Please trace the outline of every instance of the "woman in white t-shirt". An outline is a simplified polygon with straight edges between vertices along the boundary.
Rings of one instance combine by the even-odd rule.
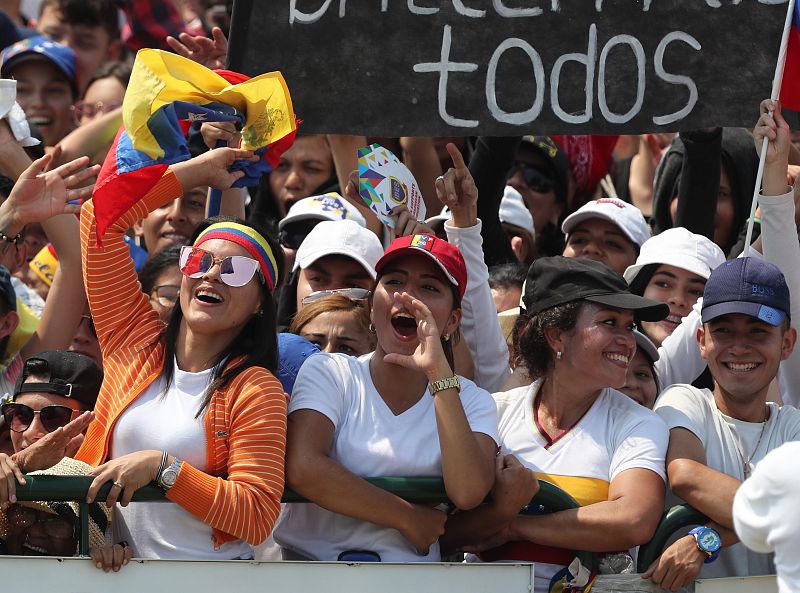
[[[493,484],[497,418],[492,396],[468,380],[453,374],[452,339],[461,318],[460,302],[467,284],[466,266],[458,248],[432,235],[414,235],[396,239],[376,265],[377,279],[371,302],[371,318],[377,343],[375,351],[359,358],[323,353],[312,356],[301,369],[291,396],[287,450],[287,481],[291,488],[314,503],[288,504],[273,535],[287,558],[308,558],[325,561],[355,558],[389,561],[439,561],[438,537],[444,532],[445,512],[411,503],[369,484],[363,477],[390,476],[443,476],[449,499],[460,509],[471,509],[482,502]]]
[[[665,483],[664,461],[668,440],[667,428],[657,415],[616,390],[625,383],[627,368],[637,348],[632,328],[635,320],[655,321],[666,316],[668,306],[631,294],[623,278],[604,264],[586,259],[554,257],[538,259],[529,270],[523,300],[526,312],[523,323],[515,328],[515,345],[534,384],[495,395],[499,417],[498,433],[506,462],[497,479],[490,505],[451,518],[442,547],[466,547],[480,553],[473,561],[535,561],[535,593],[548,591],[574,557],[573,551],[609,552],[625,550],[650,540],[663,510]],[[555,484],[575,498],[581,508],[547,514],[518,515],[527,502],[515,484],[527,478],[516,462],[536,473],[537,478]]]

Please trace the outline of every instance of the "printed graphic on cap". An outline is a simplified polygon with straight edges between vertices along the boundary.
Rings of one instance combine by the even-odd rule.
[[[332,213],[339,217],[343,220],[347,218],[347,213],[345,208],[339,198],[332,194],[324,194],[313,198],[309,203],[309,206],[320,210],[326,212]]]
[[[415,235],[412,240],[409,246],[428,251],[432,251],[433,245],[436,238],[426,234],[424,235]]]

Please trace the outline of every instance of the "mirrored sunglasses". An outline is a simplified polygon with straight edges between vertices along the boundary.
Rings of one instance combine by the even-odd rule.
[[[13,432],[23,432],[28,429],[33,422],[35,415],[39,415],[42,424],[47,432],[52,432],[58,428],[64,426],[69,423],[75,410],[67,406],[57,405],[44,406],[41,410],[37,411],[26,405],[18,403],[7,403],[0,406],[0,410],[5,421]]]
[[[230,287],[241,287],[247,284],[258,271],[260,280],[263,284],[264,278],[260,271],[258,261],[249,257],[236,255],[219,258],[214,258],[212,253],[197,247],[183,246],[180,252],[179,266],[182,273],[189,278],[199,278],[207,274],[215,264],[219,265],[219,276],[221,281]]]
[[[516,162],[511,168],[507,175],[507,179],[513,177],[518,171],[522,172],[523,179],[530,189],[538,193],[547,193],[554,190],[555,183],[552,177],[537,167],[526,163]]]
[[[362,288],[351,287],[350,288],[316,291],[311,293],[302,299],[301,302],[304,306],[327,297],[338,295],[346,297],[354,301],[359,301],[368,299],[371,294],[370,290]]]

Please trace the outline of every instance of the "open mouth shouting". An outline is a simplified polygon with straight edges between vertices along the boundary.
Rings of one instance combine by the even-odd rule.
[[[400,340],[405,341],[411,341],[417,338],[417,322],[415,318],[406,312],[400,312],[392,316],[391,323],[395,333]]]

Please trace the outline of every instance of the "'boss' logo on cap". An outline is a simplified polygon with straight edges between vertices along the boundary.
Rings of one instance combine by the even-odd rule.
[[[756,295],[767,296],[774,296],[776,291],[772,288],[767,286],[763,286],[758,284],[752,284],[752,294]]]

